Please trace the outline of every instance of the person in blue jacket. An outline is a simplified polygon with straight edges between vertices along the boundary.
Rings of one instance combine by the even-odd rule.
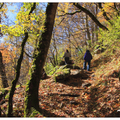
[[[86,50],[86,52],[84,56],[84,60],[83,69],[86,69],[86,64],[88,63],[87,67],[87,71],[90,71],[90,65],[92,58],[92,56],[89,50]]]

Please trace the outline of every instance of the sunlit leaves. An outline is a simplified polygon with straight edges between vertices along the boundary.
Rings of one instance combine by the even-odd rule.
[[[5,70],[7,78],[9,78],[8,81],[9,85],[11,84],[10,81],[11,83],[10,79],[11,81],[13,77],[15,72],[14,65],[15,67],[15,61],[14,61],[16,56],[15,53],[16,49],[14,46],[13,48],[11,44],[7,45],[2,43],[3,44],[0,44],[1,47],[0,47],[3,59],[3,63],[5,66]],[[3,75],[2,77],[4,77]]]
[[[102,3],[103,10],[107,13],[107,17],[108,15],[112,20],[113,16],[115,17],[117,15],[114,7],[114,3],[104,3],[103,5]],[[103,16],[103,12],[101,11],[100,11],[97,16],[98,16],[98,19],[99,17],[101,22],[102,22],[106,21]]]
[[[3,25],[1,25],[2,29],[2,33],[6,34],[7,32],[9,35],[16,36],[20,36],[24,34],[24,30],[25,32],[26,30],[33,33],[38,30],[40,31],[43,30],[42,24],[44,23],[42,23],[44,20],[44,13],[43,11],[39,11],[36,15],[36,13],[32,13],[30,16],[30,21],[28,18],[29,14],[28,16],[30,10],[30,6],[34,3],[24,3],[23,7],[21,7],[21,9],[17,14],[16,18],[17,20],[15,21],[16,25],[9,26]],[[39,22],[41,21],[41,25],[37,25],[36,22],[40,21]]]
[[[119,48],[119,44],[120,40],[119,41],[120,37],[120,30],[119,32],[120,26],[120,17],[117,17],[116,19],[116,17],[111,21],[115,24],[111,26],[111,25],[108,26],[109,30],[110,31],[104,31],[100,30],[99,41],[102,45],[104,45],[105,49],[106,47],[105,46],[109,46],[108,52],[109,50],[110,52],[111,53],[115,53],[112,51],[118,48]]]

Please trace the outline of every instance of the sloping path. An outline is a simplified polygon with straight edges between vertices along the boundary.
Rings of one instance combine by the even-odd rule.
[[[113,83],[109,84],[110,88],[108,87],[95,87],[94,84],[95,79],[92,71],[84,71],[82,75],[83,76],[74,76],[74,74],[78,71],[73,69],[71,71],[71,77],[63,82],[55,82],[52,77],[50,77],[46,79],[41,81],[39,89],[39,104],[41,109],[43,109],[43,115],[37,115],[34,117],[45,117],[43,116],[50,117],[106,117],[110,116],[116,117],[120,117],[119,112],[116,112],[117,108],[118,109],[117,105],[119,105],[120,100],[119,96],[119,92],[120,91],[116,92],[115,91],[119,90],[119,85]],[[24,105],[25,89],[25,85],[21,87],[17,88],[14,95],[13,103],[14,115],[19,117],[23,117],[24,115]],[[6,113],[8,103],[8,99],[2,104],[1,108],[3,112],[2,114]],[[113,86],[114,84],[114,89],[110,89],[113,88],[112,84]],[[114,105],[114,110],[113,108]]]

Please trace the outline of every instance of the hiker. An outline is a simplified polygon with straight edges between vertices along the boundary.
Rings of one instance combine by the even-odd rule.
[[[71,55],[67,49],[66,50],[66,51],[63,57],[65,58],[65,64],[68,64],[69,63],[69,59],[71,56]]]
[[[92,56],[89,50],[86,50],[86,52],[84,56],[84,60],[83,69],[86,69],[86,64],[88,63],[87,67],[87,71],[90,71],[90,64],[92,57]]]

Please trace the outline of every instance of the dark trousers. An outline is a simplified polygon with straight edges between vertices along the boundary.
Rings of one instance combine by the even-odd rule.
[[[69,62],[69,57],[65,57],[65,64],[68,64]]]

